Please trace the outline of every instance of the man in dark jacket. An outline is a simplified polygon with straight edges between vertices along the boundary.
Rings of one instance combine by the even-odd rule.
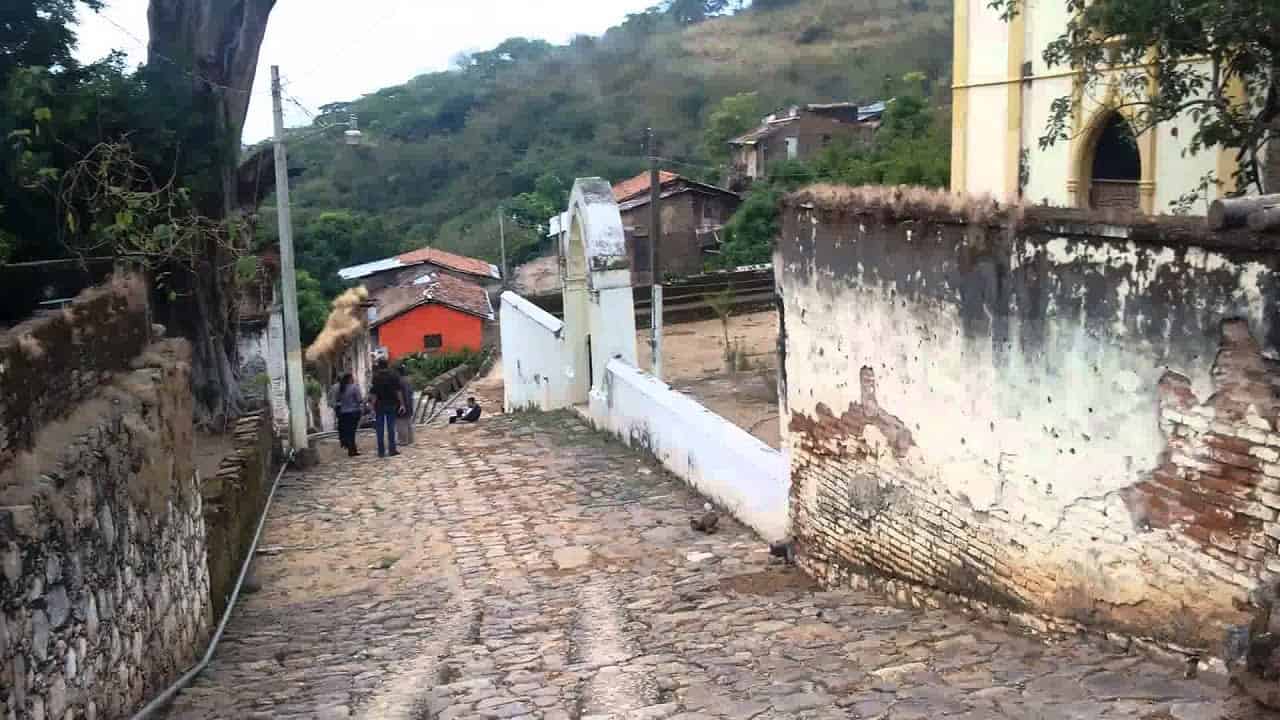
[[[474,397],[468,397],[465,408],[459,408],[455,410],[455,415],[449,418],[449,424],[460,423],[474,423],[478,421],[481,415],[481,408]]]
[[[386,359],[378,359],[369,392],[374,406],[376,439],[379,457],[386,457],[389,445],[389,455],[394,456],[399,455],[396,437],[396,420],[405,407],[402,395],[400,378],[394,371],[390,370]]]

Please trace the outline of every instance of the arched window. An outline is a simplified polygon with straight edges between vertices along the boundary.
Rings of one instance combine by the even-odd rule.
[[[1099,129],[1094,146],[1090,175],[1089,206],[1096,209],[1111,208],[1138,210],[1140,206],[1139,183],[1141,176],[1141,161],[1136,138],[1128,121],[1119,112],[1112,112]]]

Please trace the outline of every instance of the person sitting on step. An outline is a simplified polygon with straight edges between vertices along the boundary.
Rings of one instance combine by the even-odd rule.
[[[475,397],[468,397],[465,408],[459,408],[455,409],[455,414],[449,418],[449,423],[454,424],[459,422],[468,423],[474,423],[478,421],[482,412],[481,408],[477,403]]]

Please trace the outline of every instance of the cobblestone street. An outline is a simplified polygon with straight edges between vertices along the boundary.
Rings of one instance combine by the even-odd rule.
[[[364,436],[365,457],[349,459],[330,452],[316,471],[286,476],[272,512],[254,574],[257,591],[244,597],[210,668],[172,706],[169,718],[625,718],[1140,718],[1192,720],[1266,718],[1220,685],[1182,678],[1179,670],[1084,643],[1048,644],[947,612],[893,609],[878,597],[850,592],[819,592],[793,569],[770,562],[766,546],[728,518],[713,537],[693,532],[687,521],[703,500],[638,456],[593,432],[572,415],[490,417],[473,427],[432,426],[398,458],[378,460]]]

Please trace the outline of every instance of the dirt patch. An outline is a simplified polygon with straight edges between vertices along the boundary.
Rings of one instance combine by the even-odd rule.
[[[664,379],[675,389],[691,396],[709,409],[750,433],[771,447],[780,448],[781,441],[776,384],[778,320],[776,311],[743,314],[729,319],[728,337],[741,351],[746,360],[746,369],[731,373],[726,369],[724,329],[719,319],[671,325],[664,328]],[[647,370],[651,368],[647,329],[637,334],[640,367]]]
[[[814,592],[820,589],[819,585],[811,578],[794,567],[790,567],[734,576],[722,579],[718,585],[721,590],[734,592],[742,594],[769,595],[787,592]]]

